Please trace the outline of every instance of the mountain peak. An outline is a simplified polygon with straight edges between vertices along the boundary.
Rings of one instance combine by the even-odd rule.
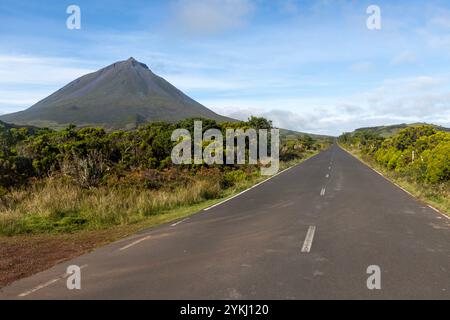
[[[128,67],[142,67],[146,69],[149,69],[147,65],[143,63],[140,62],[133,57],[130,57],[130,58],[124,61],[122,61],[115,64],[123,64]]]
[[[101,126],[113,129],[129,129],[135,127],[137,122],[162,121],[172,122],[188,118],[200,117],[222,121],[230,120],[215,113],[189,97],[162,78],[153,73],[146,65],[131,57],[126,60],[117,62],[96,72],[88,74],[73,81],[61,89],[22,112],[1,116],[0,119],[10,123],[50,127],[63,127],[71,123],[82,126]]]

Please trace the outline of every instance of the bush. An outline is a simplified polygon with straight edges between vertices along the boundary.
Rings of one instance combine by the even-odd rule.
[[[245,172],[241,170],[237,170],[233,171],[227,172],[223,175],[222,185],[225,189],[226,188],[232,187],[243,182],[247,179],[247,176]]]
[[[394,170],[397,174],[419,183],[426,183],[435,185],[448,183],[450,179],[450,132],[438,131],[433,126],[419,126],[403,129],[397,134],[389,138],[383,140],[360,132],[357,134],[345,134],[339,140],[347,144],[359,145],[362,153],[374,158],[376,162],[390,170]]]
[[[441,183],[446,182],[450,180],[450,143],[446,142],[440,144],[426,155],[427,161],[427,169],[425,173],[425,180],[430,183]]]
[[[77,156],[79,155],[74,155],[63,162],[62,169],[63,174],[67,175],[72,178],[74,182],[84,188],[90,188],[99,186],[106,173],[109,169],[104,156],[101,151],[96,150],[88,151],[87,155],[83,157]]]

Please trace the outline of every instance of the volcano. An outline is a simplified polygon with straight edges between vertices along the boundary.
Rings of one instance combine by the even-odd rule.
[[[1,116],[0,120],[19,125],[27,125],[56,128],[74,124],[78,126],[99,126],[108,129],[132,129],[147,122],[158,121],[174,122],[189,118],[203,118],[216,120],[220,122],[227,121],[232,121],[232,119],[219,115],[189,97],[167,81],[153,73],[146,65],[131,58],[127,60],[115,63],[96,72],[82,76],[24,111]]]

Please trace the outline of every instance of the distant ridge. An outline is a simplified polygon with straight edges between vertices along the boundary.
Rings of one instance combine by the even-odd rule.
[[[152,121],[163,121],[174,122],[188,118],[199,117],[216,120],[220,122],[234,120],[217,114],[207,108],[186,95],[178,89],[162,78],[156,75],[144,64],[130,57],[128,60],[115,63],[96,72],[82,76],[24,111],[0,116],[0,120],[19,125],[28,125],[57,128],[73,124],[80,126],[100,126],[110,129],[132,129],[144,123]]]
[[[389,137],[394,135],[400,131],[401,130],[410,127],[415,127],[425,125],[433,126],[434,127],[438,130],[450,132],[450,128],[448,128],[432,124],[424,123],[413,123],[409,124],[402,124],[383,126],[367,127],[356,129],[355,132],[362,131],[370,131],[374,133],[378,134],[383,137]]]

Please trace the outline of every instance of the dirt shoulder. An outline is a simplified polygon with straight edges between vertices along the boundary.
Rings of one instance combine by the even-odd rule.
[[[22,235],[7,237],[6,236],[0,237],[0,288],[8,285],[15,281],[32,275],[48,269],[62,262],[67,261],[86,253],[90,252],[99,247],[134,234],[142,230],[158,226],[179,219],[186,217],[201,211],[205,208],[223,200],[224,199],[216,199],[203,202],[199,204],[172,210],[158,215],[152,216],[138,223],[114,227],[102,230],[86,231],[80,231],[75,233],[61,234]],[[239,190],[227,195],[230,196],[236,194]]]
[[[76,234],[66,235],[40,235],[26,236],[0,237],[0,288],[5,286],[19,279],[24,278],[45,270],[61,262],[66,261],[93,250],[97,247],[126,236],[132,231],[130,227],[101,231],[81,232]]]

